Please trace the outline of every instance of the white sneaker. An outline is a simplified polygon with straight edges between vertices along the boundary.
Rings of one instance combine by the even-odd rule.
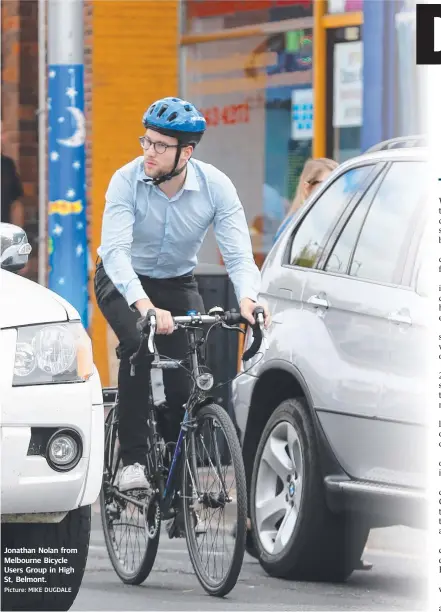
[[[135,465],[129,465],[124,467],[121,472],[118,487],[120,492],[127,491],[133,489],[152,489],[145,475],[145,467],[138,463],[133,464]]]

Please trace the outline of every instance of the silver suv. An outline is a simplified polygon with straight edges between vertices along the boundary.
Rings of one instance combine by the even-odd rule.
[[[426,493],[426,418],[428,289],[428,214],[430,182],[425,149],[416,141],[391,140],[341,165],[303,207],[275,243],[262,269],[262,289],[260,297],[266,299],[273,316],[266,352],[255,357],[233,384],[233,404],[246,464],[252,534],[260,563],[270,575],[301,580],[345,580],[358,565],[371,528],[401,524],[423,528]]]

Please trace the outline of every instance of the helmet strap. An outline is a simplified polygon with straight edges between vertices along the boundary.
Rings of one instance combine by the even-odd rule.
[[[147,183],[151,182],[154,185],[158,185],[171,179],[181,174],[185,169],[187,164],[184,164],[181,169],[176,169],[178,164],[182,148],[182,144],[179,144],[177,147],[174,165],[172,170],[168,173],[155,178],[150,178],[144,179],[144,182]]]

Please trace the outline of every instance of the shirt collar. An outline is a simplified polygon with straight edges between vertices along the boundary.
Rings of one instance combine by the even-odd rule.
[[[200,191],[200,187],[196,173],[195,167],[190,159],[187,165],[187,175],[183,187],[181,191],[187,190],[190,191]],[[145,172],[144,168],[143,157],[141,157],[140,160],[138,172],[138,180],[143,181],[148,178]],[[145,184],[152,185],[150,182]]]
[[[193,162],[190,159],[187,165],[187,174],[185,182],[183,188],[184,190],[195,191],[200,191],[200,187]]]

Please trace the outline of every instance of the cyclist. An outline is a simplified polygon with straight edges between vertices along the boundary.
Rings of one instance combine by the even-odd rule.
[[[185,333],[181,330],[174,331],[172,316],[185,315],[190,310],[205,311],[193,273],[201,245],[208,229],[213,224],[217,242],[236,293],[241,313],[252,325],[255,321],[253,315],[260,286],[260,273],[253,258],[250,236],[243,208],[233,183],[226,175],[212,165],[193,159],[192,154],[206,130],[206,121],[194,105],[178,98],[168,97],[154,102],[144,114],[142,122],[146,132],[140,139],[143,154],[115,172],[108,187],[95,278],[95,290],[98,306],[118,338],[120,362],[118,380],[120,412],[119,437],[123,467],[119,482],[120,491],[150,488],[145,472],[147,426],[145,418],[146,385],[150,364],[149,359],[137,366],[132,377],[129,359],[139,346],[138,320],[150,309],[156,310],[158,336],[156,343],[159,353],[172,358],[182,358],[187,350]],[[166,442],[176,441],[180,425],[182,407],[190,393],[186,373],[180,369],[163,371],[168,409],[162,424],[162,432]],[[265,315],[265,326],[269,324],[269,312],[263,304]]]

